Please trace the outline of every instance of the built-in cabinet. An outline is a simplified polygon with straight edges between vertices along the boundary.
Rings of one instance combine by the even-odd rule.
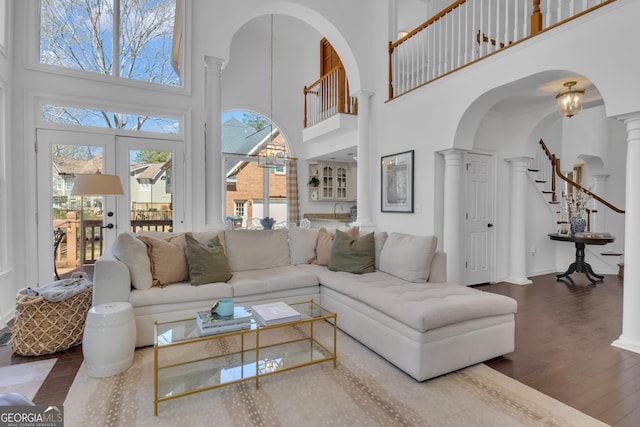
[[[357,197],[357,167],[356,163],[326,162],[319,162],[309,162],[308,190],[310,200],[329,201],[355,201]]]

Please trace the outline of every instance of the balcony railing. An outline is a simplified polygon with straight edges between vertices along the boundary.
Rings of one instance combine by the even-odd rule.
[[[389,42],[389,81],[388,98],[392,99],[523,40],[527,39],[592,11],[616,0],[458,0],[396,42]]]
[[[357,114],[357,101],[355,97],[350,96],[349,87],[344,68],[341,65],[334,68],[310,85],[304,87],[304,128],[309,127],[339,113],[350,114]]]

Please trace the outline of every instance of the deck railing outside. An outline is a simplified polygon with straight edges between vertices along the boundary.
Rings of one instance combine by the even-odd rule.
[[[334,68],[310,85],[304,87],[304,128],[309,127],[339,113],[350,114],[357,114],[357,103],[356,98],[350,96],[349,87],[344,68],[341,65]]]
[[[396,97],[518,42],[592,11],[616,0],[458,0],[396,42],[389,42],[389,99]]]

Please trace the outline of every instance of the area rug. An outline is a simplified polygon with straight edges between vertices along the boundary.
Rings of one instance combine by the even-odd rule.
[[[44,360],[0,367],[0,394],[9,393],[19,393],[25,396],[29,401],[33,399],[58,359],[53,358]]]
[[[89,378],[84,365],[80,368],[64,404],[65,426],[328,426],[394,426],[581,426],[605,426],[598,421],[560,402],[480,364],[424,382],[417,382],[348,336],[339,332],[337,369],[329,362],[274,375],[261,380],[259,389],[250,381],[160,403],[158,417],[153,416],[153,349],[147,348],[136,351],[133,366],[121,375],[100,379]]]

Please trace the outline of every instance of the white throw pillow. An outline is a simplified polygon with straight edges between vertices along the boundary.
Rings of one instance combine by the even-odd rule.
[[[392,232],[387,238],[380,254],[379,270],[411,282],[426,282],[429,276],[431,263],[435,254],[437,239],[435,236],[418,236]]]
[[[130,232],[124,232],[118,235],[111,249],[113,255],[127,266],[130,272],[131,281],[134,288],[142,290],[151,288],[153,283],[150,260],[147,251],[147,247],[145,243],[136,237],[136,235]]]
[[[288,237],[288,233],[286,229],[279,229],[275,230],[225,230],[225,239],[226,252],[230,267],[232,272],[263,269],[290,265],[290,254]]]
[[[314,258],[317,238],[318,234],[318,229],[305,229],[294,226],[289,229],[289,239],[291,263],[292,265],[303,264],[307,263]]]
[[[375,269],[380,271],[380,255],[386,241],[388,237],[388,233],[384,232],[374,232],[375,248]]]

